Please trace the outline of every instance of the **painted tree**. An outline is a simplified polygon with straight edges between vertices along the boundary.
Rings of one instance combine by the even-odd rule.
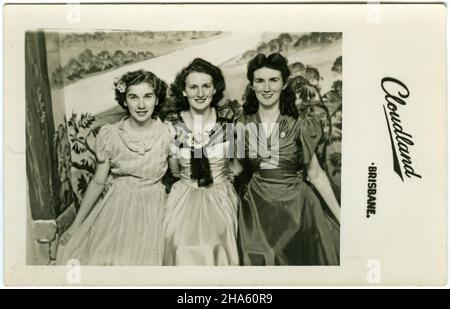
[[[249,50],[247,51],[242,55],[241,60],[245,62],[248,62],[249,61],[257,55],[257,51],[255,50]]]
[[[74,112],[68,122],[68,126],[69,140],[71,145],[71,149],[74,155],[72,158],[72,166],[78,170],[76,182],[76,193],[81,198],[83,197],[88,185],[94,174],[97,166],[97,158],[93,144],[99,130],[99,127],[92,127],[96,117],[89,114],[81,114],[79,118],[77,116]]]
[[[332,71],[337,73],[342,74],[342,56],[339,56],[335,61],[332,68]]]
[[[321,33],[317,32],[311,32],[309,36],[309,41],[310,39],[311,44],[316,44],[321,42]]]
[[[136,56],[137,56],[137,59],[142,60],[146,58],[145,53],[143,51],[139,51]]]
[[[92,58],[94,56],[91,50],[89,49],[85,49],[84,51],[80,53],[78,57],[78,61],[81,63],[89,62]]]
[[[54,154],[55,157],[53,161],[57,163],[57,168],[60,181],[59,193],[59,197],[60,203],[57,215],[61,214],[66,209],[73,203],[78,206],[78,202],[74,193],[74,190],[72,185],[71,176],[72,163],[71,158],[71,149],[67,129],[67,123],[65,115],[63,122],[59,125],[57,130],[53,138]]]
[[[302,114],[312,113],[320,117],[322,124],[324,133],[318,147],[318,158],[321,165],[332,180],[332,186],[338,199],[340,198],[340,170],[341,158],[340,145],[342,134],[342,112],[341,108],[342,94],[342,81],[338,80],[333,83],[332,90],[323,95],[321,91],[320,83],[322,78],[318,69],[310,66],[303,67],[305,72],[300,73],[303,64],[299,63],[295,63],[290,65],[297,69],[296,73],[290,78],[289,83],[296,95],[297,100],[296,104]],[[332,104],[339,104],[331,114],[329,108]],[[333,150],[329,154],[329,149]]]
[[[68,79],[69,80],[75,80],[81,78],[82,70],[82,66],[79,61],[75,59],[71,59],[64,67],[63,69],[64,73],[64,77]]]
[[[300,62],[296,62],[291,64],[290,63],[289,67],[291,74],[292,77],[301,76],[303,76],[305,73],[306,68],[304,64]]]
[[[262,43],[258,46],[256,51],[258,52],[256,53],[261,53],[266,54],[266,55],[270,53],[271,48],[269,44],[265,42]]]
[[[125,63],[126,55],[122,50],[116,50],[113,55],[112,60],[115,66],[121,66]]]
[[[321,120],[324,134],[318,146],[318,158],[321,165],[327,173],[331,181],[331,184],[338,200],[340,199],[341,148],[342,132],[342,81],[339,79],[334,81],[332,85],[331,90],[323,94],[320,84],[322,80],[320,73],[316,68],[309,66],[305,66],[302,73],[302,63],[295,63],[291,65],[294,73],[289,81],[289,83],[296,95],[297,101],[296,103],[301,113],[313,113],[317,115],[322,115]],[[342,57],[338,57],[330,69],[340,75],[342,71]]]
[[[294,42],[293,41],[292,35],[288,33],[283,33],[278,36],[279,47],[280,45],[279,51],[283,54],[287,54],[292,46]]]
[[[328,102],[333,103],[339,102],[340,104],[342,100],[342,81],[340,80],[335,80],[332,85],[332,89],[324,95],[324,99]]]
[[[111,60],[112,58],[112,57],[109,51],[104,50],[100,52],[99,52],[97,56],[99,58],[103,60]]]
[[[295,41],[294,47],[297,47],[295,48],[300,49],[306,47],[310,42],[310,38],[307,34],[300,36],[296,42]]]
[[[60,88],[64,86],[64,71],[60,64],[54,70],[52,73],[50,81],[52,89],[53,88]]]
[[[280,44],[278,40],[279,39],[273,39],[268,42],[269,48],[269,52],[272,53],[279,52],[280,50]]]
[[[128,51],[127,51],[125,59],[125,63],[130,63],[135,62],[137,58],[137,54],[134,51],[130,50]]]

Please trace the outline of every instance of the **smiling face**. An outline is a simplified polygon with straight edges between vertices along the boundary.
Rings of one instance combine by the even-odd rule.
[[[201,112],[207,109],[210,105],[213,97],[216,92],[213,82],[213,78],[209,74],[198,72],[191,72],[186,78],[186,85],[183,91],[183,96],[187,97],[190,107],[197,111]]]
[[[147,122],[151,117],[158,100],[156,95],[152,86],[145,82],[135,85],[129,86],[127,90],[125,101],[128,107],[129,112],[132,119],[137,123],[141,125]]]
[[[253,81],[251,87],[254,91],[257,98],[260,104],[264,106],[269,107],[279,103],[280,97],[282,91],[286,86],[283,82],[282,75],[280,71],[272,69],[265,67],[259,69],[254,71],[253,76]]]

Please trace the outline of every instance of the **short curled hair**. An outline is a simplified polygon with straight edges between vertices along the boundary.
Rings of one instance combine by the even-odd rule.
[[[248,64],[247,73],[247,79],[249,80],[249,84],[246,89],[246,93],[244,95],[244,100],[243,109],[245,114],[252,115],[258,111],[259,105],[255,92],[251,87],[254,80],[254,73],[255,71],[264,67],[279,71],[280,71],[284,85],[288,85],[282,90],[280,97],[280,114],[292,116],[296,119],[298,118],[299,114],[295,104],[295,94],[288,83],[290,72],[286,58],[279,53],[273,53],[268,56],[261,54],[256,55]]]
[[[149,71],[139,70],[125,73],[119,80],[114,82],[115,94],[115,98],[119,105],[128,112],[128,108],[125,104],[126,99],[126,95],[130,86],[137,85],[143,83],[148,83],[153,89],[158,100],[158,104],[154,108],[152,115],[153,119],[157,116],[164,104],[166,99],[167,84],[159,78],[153,73]],[[125,90],[120,91],[119,88],[121,83],[125,84]]]
[[[183,96],[183,92],[186,86],[186,80],[189,74],[194,72],[198,72],[207,74],[211,76],[213,81],[213,85],[215,89],[215,93],[213,96],[211,103],[211,107],[217,106],[218,102],[223,99],[223,93],[226,87],[224,78],[220,68],[203,59],[199,58],[195,58],[189,65],[181,70],[177,75],[173,83],[170,88],[172,94],[175,98],[176,106],[177,110],[189,110],[189,103],[187,98]]]

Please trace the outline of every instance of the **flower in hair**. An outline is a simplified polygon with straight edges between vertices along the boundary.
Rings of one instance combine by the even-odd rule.
[[[125,93],[127,87],[125,83],[121,80],[119,80],[116,85],[116,89],[121,93]]]

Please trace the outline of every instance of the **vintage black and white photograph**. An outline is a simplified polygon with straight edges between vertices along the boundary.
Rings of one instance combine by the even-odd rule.
[[[336,32],[131,31],[125,30],[59,31],[45,30],[28,31],[25,36],[26,62],[26,162],[31,221],[27,246],[27,264],[32,265],[68,265],[72,263],[97,266],[277,266],[339,265],[342,110],[342,32]]]
[[[305,286],[438,285],[447,283],[447,148],[446,7],[441,4],[381,3],[262,4],[225,3],[207,4],[117,4],[5,5],[4,10],[4,238],[5,284],[52,286]]]

